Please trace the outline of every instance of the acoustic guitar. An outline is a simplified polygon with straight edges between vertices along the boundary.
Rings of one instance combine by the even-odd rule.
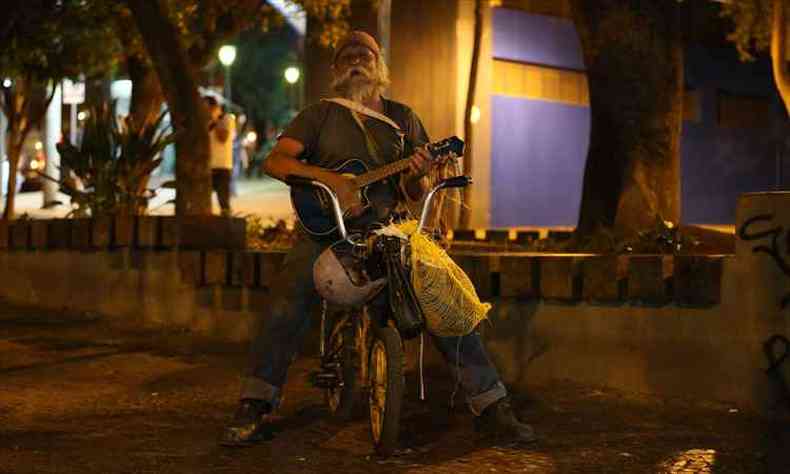
[[[337,227],[332,208],[331,200],[325,191],[309,185],[292,185],[290,192],[292,204],[299,220],[307,232],[314,236],[326,236],[335,232]],[[368,189],[375,183],[402,172],[409,168],[411,158],[405,158],[371,170],[364,162],[358,159],[351,159],[334,168],[335,171],[351,178],[359,191],[362,207],[350,221],[353,226],[353,219],[370,219],[370,213],[374,212],[367,196]],[[433,159],[445,156],[459,157],[464,155],[464,141],[454,136],[427,145],[426,147]],[[343,209],[344,218],[348,217],[349,209]]]

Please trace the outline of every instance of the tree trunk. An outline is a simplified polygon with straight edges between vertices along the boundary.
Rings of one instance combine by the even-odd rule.
[[[773,0],[773,12],[771,42],[771,52],[773,75],[775,83],[784,104],[786,112],[790,114],[790,77],[788,77],[786,62],[786,33],[787,27],[786,8],[784,0]]]
[[[612,230],[621,238],[633,237],[638,231],[653,227],[658,217],[677,223],[680,218],[680,167],[679,156],[683,94],[683,48],[677,3],[664,0],[633,2],[618,0],[572,0],[573,19],[580,37],[588,78],[591,114],[591,135],[585,171],[580,215],[577,236],[589,235],[601,227]]]
[[[134,57],[130,57],[127,62],[127,67],[130,78],[133,84],[130,111],[130,115],[133,121],[138,124],[151,123],[158,118],[163,100],[164,100],[161,87],[155,70],[141,59]]]
[[[177,134],[176,143],[176,215],[211,215],[211,197],[209,157],[208,114],[198,93],[196,74],[186,55],[186,51],[176,28],[170,23],[166,3],[162,0],[126,0],[133,15],[157,74],[168,104],[174,128]]]
[[[473,152],[473,124],[471,118],[473,108],[476,94],[482,35],[483,23],[483,10],[484,6],[482,0],[475,0],[474,25],[474,36],[472,56],[469,74],[469,78],[465,108],[464,123],[464,130],[465,150],[463,160],[464,175],[472,176],[473,165],[474,161]],[[471,214],[471,209],[470,194],[466,189],[462,193],[463,199],[461,207],[459,228],[468,228],[470,224]]]
[[[14,91],[10,96],[10,102],[5,109],[8,126],[6,138],[7,157],[9,164],[5,206],[2,217],[3,220],[12,220],[15,216],[15,200],[18,166],[25,137],[29,129],[27,125],[28,118],[27,113],[30,97],[31,84],[27,79],[17,78]]]

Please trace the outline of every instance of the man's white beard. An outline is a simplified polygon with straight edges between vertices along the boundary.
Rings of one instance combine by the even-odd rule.
[[[377,79],[364,76],[352,76],[347,73],[345,77],[335,79],[331,86],[332,90],[343,98],[362,104],[368,100],[375,97],[381,93],[381,88]]]

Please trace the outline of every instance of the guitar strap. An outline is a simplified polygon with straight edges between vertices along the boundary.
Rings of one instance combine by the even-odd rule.
[[[385,115],[356,102],[343,98],[329,98],[321,100],[340,105],[349,109],[355,121],[362,131],[365,137],[366,147],[372,159],[382,165],[386,163],[380,155],[378,146],[374,138],[359,116],[362,115],[378,120],[392,127],[396,132],[400,140],[401,150],[405,151],[404,145],[405,133],[397,123]],[[414,205],[404,189],[399,189],[408,202],[405,205],[407,213],[414,214],[412,209]],[[393,183],[396,187],[401,188],[402,182],[399,178],[396,183]]]

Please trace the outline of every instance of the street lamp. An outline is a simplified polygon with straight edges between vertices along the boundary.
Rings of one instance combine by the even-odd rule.
[[[284,76],[286,81],[289,85],[291,100],[293,102],[297,102],[296,109],[301,108],[301,93],[299,90],[298,97],[295,90],[296,84],[299,81],[301,73],[299,68],[295,66],[291,66],[286,68],[284,72]]]
[[[284,75],[287,82],[291,84],[295,84],[299,80],[300,76],[300,71],[298,67],[293,66],[286,68]]]
[[[232,45],[224,45],[219,50],[218,54],[219,60],[225,68],[225,77],[224,86],[225,90],[224,93],[227,103],[231,103],[231,87],[230,68],[236,57],[236,47]]]

